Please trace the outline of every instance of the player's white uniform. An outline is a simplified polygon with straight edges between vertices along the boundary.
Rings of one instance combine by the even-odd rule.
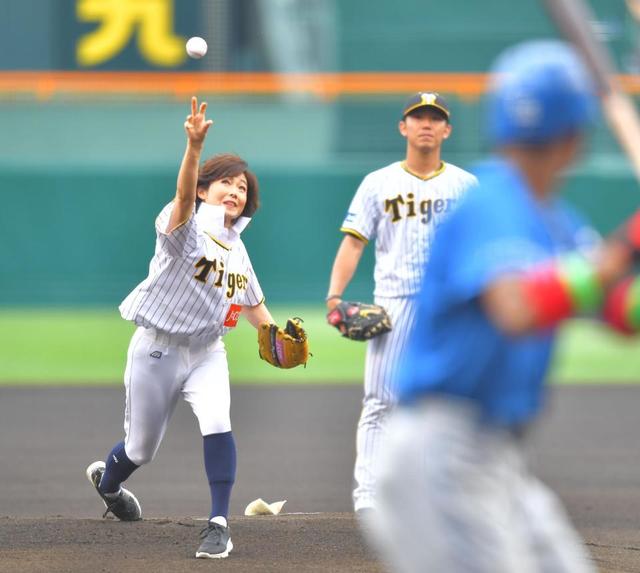
[[[134,464],[141,465],[152,460],[164,435],[168,421],[180,395],[189,403],[197,418],[202,436],[230,431],[229,407],[230,403],[228,366],[222,336],[236,325],[242,306],[255,306],[263,301],[263,295],[240,235],[250,220],[241,216],[231,229],[224,228],[224,207],[201,203],[199,210],[169,235],[165,231],[173,207],[172,203],[165,207],[156,220],[156,250],[150,265],[149,276],[129,294],[120,306],[121,316],[139,326],[129,346],[125,379],[126,397],[125,420],[125,452]]]
[[[393,328],[391,332],[375,338],[368,343],[365,366],[363,407],[357,430],[357,454],[354,474],[356,485],[353,495],[355,511],[373,506],[375,461],[378,457],[385,419],[394,401],[393,378],[398,359],[404,350],[415,316],[414,299],[420,288],[423,271],[437,226],[452,209],[465,191],[477,183],[474,176],[451,164],[443,162],[440,169],[425,179],[409,172],[403,162],[396,162],[366,176],[355,194],[341,230],[366,242],[375,239],[375,302],[385,308],[390,316]]]
[[[432,397],[409,408],[399,408],[390,418],[387,426],[389,434],[380,457],[378,481],[379,501],[377,516],[372,516],[367,529],[373,543],[384,551],[388,561],[398,573],[436,572],[519,573],[596,573],[587,552],[556,495],[532,473],[523,453],[523,441],[504,427],[485,425],[479,422],[482,416],[472,400],[454,398],[443,393],[443,398]]]

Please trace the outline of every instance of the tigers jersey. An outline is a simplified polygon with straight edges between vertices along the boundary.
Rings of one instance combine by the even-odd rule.
[[[224,207],[202,203],[197,213],[193,213],[187,221],[167,235],[166,228],[173,206],[171,202],[160,213],[155,222],[157,236],[155,253],[151,261],[148,277],[129,294],[119,307],[122,317],[146,328],[152,328],[174,335],[215,337],[222,336],[236,325],[242,305],[255,306],[263,301],[263,294],[240,236],[250,219],[241,216],[231,229],[224,228]]]
[[[404,162],[396,162],[366,175],[355,194],[341,228],[344,233],[350,234],[366,242],[375,239],[376,246],[375,261],[375,296],[390,297],[412,296],[419,291],[423,272],[436,229],[466,190],[478,182],[473,175],[451,164],[442,162],[441,168],[429,177],[424,179],[408,171]]]

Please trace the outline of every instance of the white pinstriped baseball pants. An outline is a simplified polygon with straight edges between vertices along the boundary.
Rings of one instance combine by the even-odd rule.
[[[354,473],[355,488],[353,492],[354,511],[374,507],[375,466],[377,462],[385,432],[385,423],[390,410],[395,403],[394,382],[398,361],[405,349],[415,318],[415,310],[416,299],[412,297],[400,297],[394,298],[376,297],[375,302],[386,309],[392,322],[392,331],[368,341],[365,364],[363,405],[357,429],[356,442],[356,457]]]
[[[229,374],[224,343],[220,338],[200,341],[194,338],[181,337],[139,327],[134,334],[129,346],[125,379],[126,398],[124,427],[125,433],[125,453],[137,465],[149,463],[155,456],[166,431],[169,420],[180,396],[189,403],[198,421],[200,431],[203,436],[231,431]]]
[[[412,408],[396,409],[388,421],[386,438],[380,459],[375,513],[367,516],[370,527],[365,528],[374,544],[397,573],[447,572],[456,573],[594,573],[595,569],[584,546],[556,496],[528,470],[522,451],[521,439],[504,429],[484,425],[478,422],[479,416],[472,403],[455,398],[432,398]]]

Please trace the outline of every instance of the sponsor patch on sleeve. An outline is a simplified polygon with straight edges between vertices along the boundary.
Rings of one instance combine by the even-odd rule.
[[[226,327],[232,328],[236,326],[241,312],[241,306],[236,304],[231,304],[224,321],[223,325]]]

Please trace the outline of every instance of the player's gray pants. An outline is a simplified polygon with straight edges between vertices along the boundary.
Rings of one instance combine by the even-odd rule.
[[[498,573],[586,573],[595,571],[579,537],[571,525],[562,506],[554,494],[528,471],[521,449],[521,440],[505,430],[479,425],[475,408],[458,399],[431,399],[412,409],[398,408],[389,421],[377,487],[377,513],[369,517],[372,527],[367,531],[397,572]]]
[[[149,462],[154,458],[164,436],[170,418],[180,396],[189,403],[198,420],[199,428],[202,435],[227,432],[231,430],[229,375],[225,347],[221,339],[199,340],[171,335],[140,327],[135,331],[129,346],[125,380],[126,397],[124,426],[125,432],[125,452],[134,464],[141,465]]]
[[[415,318],[415,298],[390,298],[376,297],[375,302],[385,308],[390,316],[392,324],[391,332],[377,337],[368,342],[365,365],[363,406],[357,429],[356,444],[356,458],[354,476],[356,486],[353,493],[354,511],[374,506],[375,467],[379,456],[380,446],[384,436],[384,426],[389,412],[395,403],[394,383],[398,360],[405,350],[407,341]]]

